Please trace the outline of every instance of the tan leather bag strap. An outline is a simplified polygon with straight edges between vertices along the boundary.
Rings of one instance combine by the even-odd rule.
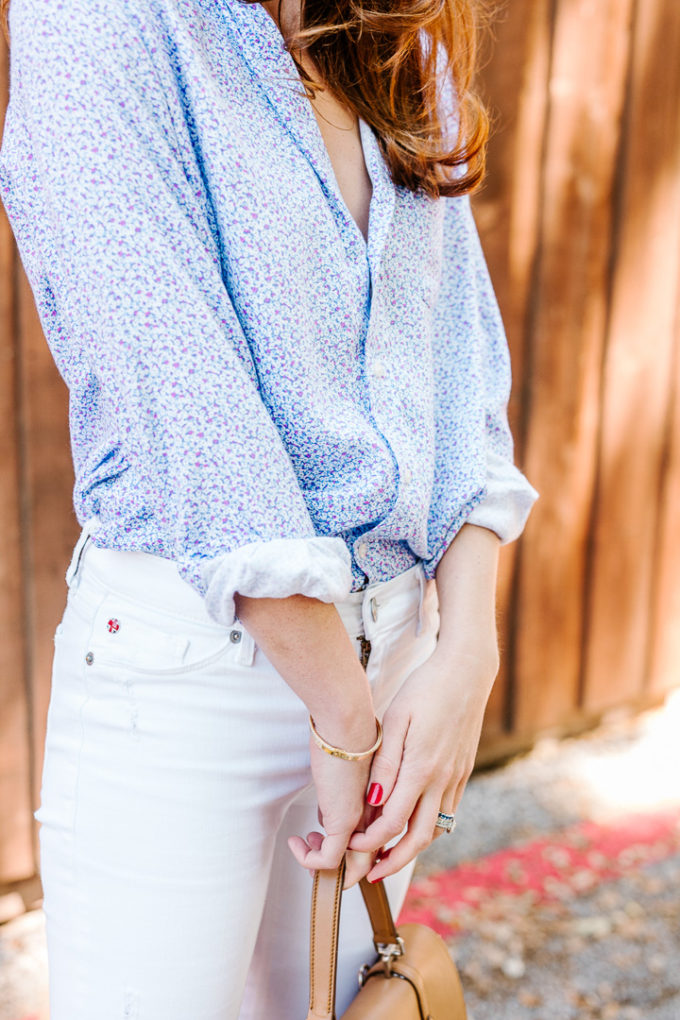
[[[345,869],[344,858],[337,870],[316,871],[313,882],[310,939],[310,991],[308,1020],[335,1020],[335,993],[340,912]],[[372,885],[364,879],[361,883],[361,890],[373,929],[376,951],[380,953],[380,947],[397,944],[398,937],[382,880]]]
[[[362,879],[360,885],[361,890],[373,930],[375,944],[377,952],[379,945],[388,945],[397,943],[398,936],[383,882],[369,883],[366,879]]]
[[[335,1020],[335,992],[340,911],[345,868],[345,858],[337,870],[317,871],[314,876],[312,896],[310,940],[310,988],[308,1020]]]

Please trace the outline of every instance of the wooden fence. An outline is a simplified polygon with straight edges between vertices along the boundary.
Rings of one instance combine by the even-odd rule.
[[[508,332],[516,377],[511,412],[519,461],[541,494],[523,539],[503,551],[500,603],[504,664],[489,703],[478,760],[488,763],[529,745],[539,734],[575,732],[618,706],[640,707],[657,701],[680,680],[680,398],[678,347],[678,295],[680,291],[680,3],[671,0],[511,0],[500,13],[482,83],[496,118],[487,184],[475,201],[477,217]],[[67,391],[49,355],[6,219],[0,211],[0,467],[0,678],[0,884],[20,883],[36,874],[37,848],[32,812],[38,802],[54,633],[65,599],[64,571],[79,530],[71,508],[72,473],[67,430]],[[0,51],[0,87],[7,91],[7,52]]]

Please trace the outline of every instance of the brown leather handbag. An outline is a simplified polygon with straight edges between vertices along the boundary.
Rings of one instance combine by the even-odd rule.
[[[376,958],[362,967],[359,976],[360,990],[341,1020],[444,1020],[466,1020],[467,1016],[459,975],[443,939],[427,925],[408,923],[396,930],[382,880],[372,884],[363,879],[361,890],[373,929]],[[312,892],[310,953],[310,1000],[307,1020],[335,1020],[335,990],[340,912],[345,866],[344,860],[337,870],[316,872]]]

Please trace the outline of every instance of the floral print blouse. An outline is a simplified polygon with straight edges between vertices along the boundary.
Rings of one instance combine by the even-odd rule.
[[[212,617],[228,626],[234,621],[234,594],[277,597],[300,593],[331,602],[421,562],[428,578],[465,521],[491,528],[505,543],[519,536],[537,494],[515,465],[507,415],[511,372],[506,337],[467,197],[432,199],[393,184],[372,129],[360,120],[361,141],[372,185],[367,242],[345,204],[310,102],[273,18],[259,5],[226,0],[13,0],[10,9],[10,94],[0,155],[0,189],[52,355],[70,391],[70,431],[75,472],[74,507],[79,521],[98,519],[94,543],[105,548],[144,551],[175,561],[180,576],[200,592]]]

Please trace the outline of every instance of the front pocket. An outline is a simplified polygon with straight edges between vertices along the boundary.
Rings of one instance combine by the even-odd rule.
[[[237,648],[244,634],[239,627],[230,630],[173,617],[138,603],[114,592],[110,592],[103,599],[94,613],[86,654],[87,665],[122,667],[135,672],[161,674],[186,673],[212,663],[226,653]]]

